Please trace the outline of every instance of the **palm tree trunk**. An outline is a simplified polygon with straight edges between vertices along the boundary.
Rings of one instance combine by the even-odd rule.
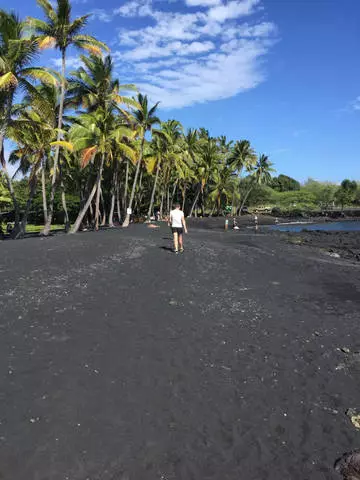
[[[122,219],[121,212],[121,207],[120,196],[121,186],[119,182],[118,181],[116,188],[116,195],[117,213],[119,223],[121,223],[121,217]]]
[[[47,206],[46,187],[45,168],[45,160],[43,160],[43,162],[41,172],[42,195],[43,206],[44,222],[45,225],[47,221],[48,212],[47,211]]]
[[[164,197],[164,193],[163,191],[161,196],[160,211],[160,217],[162,220],[163,215],[163,211]]]
[[[174,209],[173,208],[174,199],[176,191],[178,180],[177,178],[174,183],[172,195],[171,197],[170,210]]]
[[[106,224],[106,209],[103,194],[101,188],[101,201],[103,213],[102,222],[101,221],[101,226],[105,226]]]
[[[14,216],[15,214],[14,223],[14,231],[18,231],[20,222],[20,214],[19,205],[16,198],[11,178],[8,172],[5,158],[4,149],[4,142],[6,134],[6,129],[11,119],[11,108],[13,101],[13,94],[11,94],[7,103],[4,118],[4,122],[2,127],[0,131],[0,164],[2,167],[5,177],[7,185],[12,201],[14,209]]]
[[[240,216],[242,215],[242,211],[245,205],[245,203],[247,199],[253,188],[253,186],[252,184],[246,193],[243,200],[241,205],[240,208],[240,213],[239,211]]]
[[[134,207],[134,211],[137,211],[140,215],[141,211],[141,207],[142,197],[143,197],[142,192],[141,193],[142,188],[143,170],[141,170],[140,175],[139,182],[138,195],[137,195]]]
[[[80,211],[78,216],[70,232],[71,234],[76,233],[79,229],[84,217],[88,210],[91,204],[96,192],[99,190],[99,185],[101,181],[102,171],[105,159],[105,154],[103,154],[101,159],[101,163],[97,176],[96,182],[95,182],[87,201],[82,210]]]
[[[100,207],[100,202],[101,188],[102,178],[103,168],[105,159],[105,155],[104,153],[102,154],[101,163],[99,169],[99,176],[97,180],[98,186],[96,197],[95,208],[95,229],[98,230],[99,228]]]
[[[166,191],[167,199],[167,215],[169,215],[170,211],[170,189],[168,185]]]
[[[57,145],[55,151],[53,169],[53,173],[51,185],[49,208],[47,221],[42,232],[43,235],[47,235],[49,234],[53,217],[54,205],[54,201],[56,189],[58,164],[59,162],[60,147],[61,146]],[[59,109],[59,111],[57,141],[60,141],[62,137],[61,128],[62,130],[63,116],[66,85],[65,73],[66,71],[66,52],[64,49],[62,52],[62,72],[61,91]]]
[[[139,174],[140,168],[142,163],[144,146],[145,138],[145,134],[143,134],[142,137],[140,149],[140,154],[136,169],[134,181],[133,183],[131,195],[127,210],[126,215],[124,222],[122,226],[126,228],[127,227],[129,226],[131,213],[134,199],[137,181]]]
[[[199,184],[198,189],[198,190],[194,200],[190,211],[189,215],[191,218],[195,207],[195,204],[196,206],[200,193],[200,191],[201,189]]]
[[[182,211],[184,212],[185,205],[186,199],[186,185],[185,185],[183,190],[182,191]]]
[[[37,182],[37,178],[36,174],[32,182],[31,180],[30,187],[30,192],[26,205],[25,211],[21,221],[19,230],[16,233],[13,238],[20,239],[18,238],[23,238],[26,232],[26,228],[28,215],[29,214],[33,198],[36,192]]]
[[[65,232],[68,233],[70,229],[70,224],[67,206],[66,201],[65,187],[64,185],[62,176],[60,176],[60,183],[61,195],[62,205],[64,212],[64,218],[65,228]]]
[[[155,196],[157,185],[160,170],[161,162],[160,160],[159,160],[156,171],[156,174],[152,192],[151,197],[148,213],[148,219],[150,219],[153,208]]]
[[[114,215],[115,204],[116,196],[118,200],[118,196],[117,194],[118,190],[118,163],[116,160],[116,163],[113,174],[112,189],[111,203],[108,221],[108,223],[110,227],[114,227],[113,219]]]
[[[125,186],[123,202],[123,207],[125,215],[126,215],[127,202],[128,192],[129,174],[129,160],[127,160],[126,163],[126,167],[125,182]]]
[[[3,170],[8,189],[13,203],[14,209],[14,216],[15,214],[14,223],[14,232],[18,232],[20,224],[20,211],[18,202],[16,198],[15,192],[13,186],[12,180],[8,172],[7,167],[7,166],[4,159],[3,168],[2,166]]]

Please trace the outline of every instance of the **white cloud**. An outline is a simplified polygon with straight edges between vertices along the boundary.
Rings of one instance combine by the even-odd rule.
[[[184,42],[177,41],[169,43],[165,45],[160,45],[154,42],[147,44],[143,44],[140,46],[123,54],[122,57],[126,60],[143,60],[148,58],[165,57],[176,55],[185,56],[207,52],[215,48],[213,43],[209,41],[201,43],[201,42],[184,43]]]
[[[358,111],[360,111],[360,96],[358,96],[351,104],[353,110]]]
[[[147,16],[152,14],[151,1],[149,0],[131,0],[130,2],[126,3],[122,6],[114,10],[114,14],[116,14],[127,17],[143,16]]]
[[[229,19],[233,19],[238,18],[244,16],[250,15],[255,12],[255,8],[260,2],[260,0],[234,0],[227,3],[211,8],[208,13],[209,18],[221,23]]]
[[[71,56],[66,58],[66,65],[67,69],[75,69],[81,66],[82,64],[80,57],[80,56]],[[60,69],[62,65],[62,61],[61,58],[52,58],[50,61],[55,67]]]
[[[230,0],[225,5],[225,0],[182,0],[191,10],[176,11],[176,7],[162,9],[158,0],[156,4],[148,0],[131,0],[115,11],[117,15],[141,17],[141,28],[135,29],[122,28],[119,32],[119,48],[114,53],[117,62],[130,81],[136,84],[155,101],[160,100],[162,107],[177,108],[203,102],[230,97],[254,87],[265,80],[264,59],[266,55],[277,40],[277,28],[273,22],[265,22],[252,17],[252,22],[245,22],[241,19],[256,14],[261,7],[261,0]]]
[[[95,9],[90,12],[92,16],[93,20],[94,18],[96,19],[103,22],[108,23],[112,21],[114,16],[112,13],[110,13],[103,9]]]
[[[189,6],[203,6],[203,7],[219,5],[221,2],[221,0],[186,0],[186,4]]]

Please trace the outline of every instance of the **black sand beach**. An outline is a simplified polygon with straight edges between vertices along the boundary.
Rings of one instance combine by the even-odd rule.
[[[131,226],[128,230],[109,230],[104,232],[0,242],[0,381],[0,480],[183,480],[339,479],[332,465],[346,451],[360,447],[360,435],[344,412],[360,406],[359,370],[360,366],[359,314],[360,302],[360,272],[357,264],[284,241],[280,236],[247,231],[226,233],[217,228],[205,228],[195,223],[187,238],[185,255],[173,256],[167,227],[152,231],[144,225]]]

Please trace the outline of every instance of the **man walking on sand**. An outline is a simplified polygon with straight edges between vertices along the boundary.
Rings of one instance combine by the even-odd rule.
[[[177,252],[183,253],[184,250],[183,245],[183,232],[187,233],[187,228],[183,211],[180,208],[180,204],[176,202],[175,209],[170,212],[169,226],[171,226],[172,231],[173,235],[174,245],[174,253],[179,253]]]

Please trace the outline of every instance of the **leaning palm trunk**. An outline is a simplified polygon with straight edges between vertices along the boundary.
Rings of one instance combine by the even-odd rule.
[[[99,188],[100,180],[101,182],[102,172],[103,168],[105,159],[105,154],[102,154],[101,162],[96,181],[93,187],[86,203],[83,208],[80,212],[70,232],[71,233],[76,233],[79,229],[84,217],[88,210],[92,202],[96,192]]]
[[[151,198],[148,213],[148,219],[150,219],[154,204],[154,202],[156,191],[158,179],[160,170],[161,162],[159,161],[157,166],[155,179],[151,196]]]
[[[99,228],[100,207],[101,186],[103,169],[105,158],[105,154],[102,154],[102,158],[99,170],[99,176],[97,180],[98,186],[96,197],[95,208],[95,229],[98,230]]]
[[[239,213],[241,217],[242,213],[242,212],[249,195],[251,192],[253,188],[253,185],[251,185],[245,195],[241,205],[240,207],[240,211]]]
[[[46,187],[45,168],[45,161],[43,161],[43,163],[41,171],[41,178],[42,192],[43,210],[44,220],[44,224],[46,224],[47,220],[47,206]]]
[[[200,184],[198,187],[198,190],[193,203],[190,211],[189,216],[192,217],[193,212],[196,205],[197,204],[201,189]]]
[[[64,212],[64,219],[65,227],[65,231],[67,234],[70,228],[70,223],[67,206],[66,202],[66,198],[65,189],[62,177],[60,177],[60,181],[61,195],[62,205]]]
[[[54,210],[54,202],[56,189],[57,179],[57,171],[58,167],[60,150],[60,146],[57,144],[55,151],[53,169],[53,173],[51,185],[50,200],[49,205],[48,216],[47,221],[42,232],[43,235],[48,235],[50,231]],[[62,137],[61,128],[62,130],[64,105],[66,85],[65,75],[66,67],[66,55],[65,51],[62,51],[62,70],[61,91],[59,109],[58,128],[57,139],[58,143]]]
[[[134,200],[136,187],[140,169],[142,163],[144,146],[145,139],[145,135],[143,134],[141,142],[140,153],[140,154],[136,169],[135,176],[133,184],[132,189],[130,200],[128,206],[128,208],[124,222],[122,226],[124,227],[128,227],[130,222],[130,217],[132,209],[133,203]]]

